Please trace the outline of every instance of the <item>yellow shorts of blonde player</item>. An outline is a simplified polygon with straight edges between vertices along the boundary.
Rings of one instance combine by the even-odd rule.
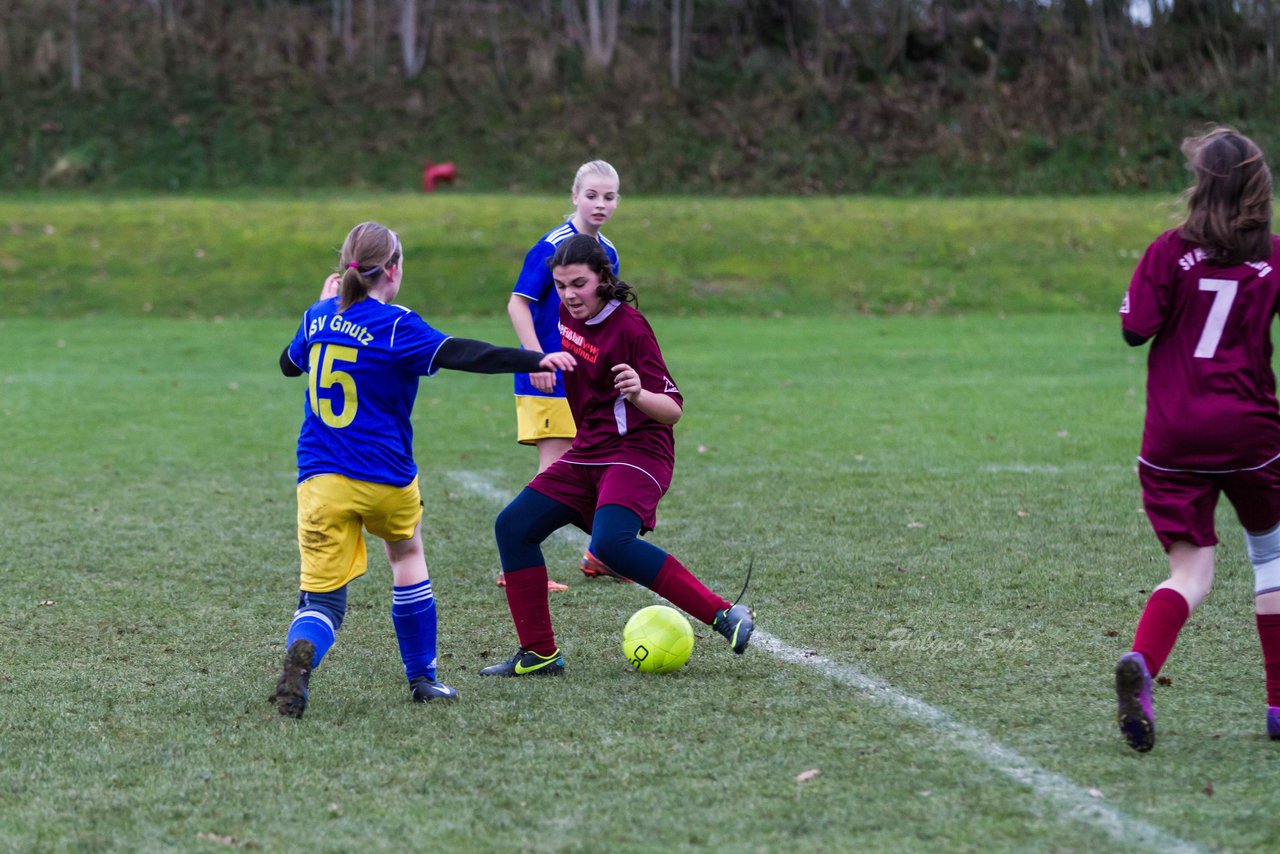
[[[543,439],[554,438],[572,439],[576,433],[576,426],[566,399],[531,396],[516,396],[517,428],[517,437],[520,444],[532,445]]]
[[[370,483],[331,473],[311,478],[297,485],[297,531],[301,562],[301,590],[309,592],[329,592],[340,588],[367,571],[367,557],[363,529],[387,541],[399,541],[411,538],[423,515],[422,503],[417,478],[404,487]]]

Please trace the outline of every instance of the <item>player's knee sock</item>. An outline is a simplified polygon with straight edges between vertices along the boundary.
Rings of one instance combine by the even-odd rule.
[[[392,618],[407,679],[411,681],[423,675],[435,680],[437,651],[437,613],[430,580],[428,579],[414,585],[393,587]]]
[[[549,656],[557,650],[550,614],[547,587],[548,575],[540,545],[552,532],[579,519],[577,513],[569,507],[526,486],[498,516],[495,522],[495,536],[506,583],[504,590],[521,647],[532,650],[540,655]]]
[[[709,590],[675,558],[661,549],[637,538],[642,520],[634,511],[619,505],[606,505],[597,509],[593,520],[591,552],[613,570],[649,588],[706,625],[714,621],[716,612],[730,606],[729,602]]]
[[[345,585],[337,590],[323,593],[300,591],[299,602],[286,638],[286,650],[296,639],[307,639],[315,645],[312,667],[318,667],[327,651],[332,647],[343,621],[347,604],[347,589]]]
[[[504,567],[506,585],[504,590],[521,647],[545,656],[553,654],[557,648],[552,627],[547,589],[548,574],[545,566],[535,566],[512,570]]]
[[[1268,705],[1280,707],[1280,614],[1257,614],[1256,619],[1257,630],[1261,644],[1264,662],[1266,692]]]
[[[606,505],[597,509],[593,519],[590,553],[607,566],[619,574],[652,589],[667,555],[664,550],[642,540],[637,536],[641,526],[641,518],[634,511],[619,505]]]
[[[1248,555],[1255,571],[1255,596],[1280,590],[1280,524],[1269,531],[1257,534],[1246,532],[1245,536]]]
[[[716,613],[731,606],[731,603],[711,591],[704,585],[675,558],[668,554],[665,559],[651,589],[703,623],[709,625],[713,623]]]
[[[1153,592],[1148,600],[1136,630],[1132,650],[1142,654],[1150,673],[1154,677],[1164,665],[1190,612],[1186,599],[1177,591],[1167,588],[1160,588]]]

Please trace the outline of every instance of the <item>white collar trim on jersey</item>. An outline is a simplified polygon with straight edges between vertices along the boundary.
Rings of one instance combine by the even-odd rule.
[[[603,322],[621,303],[615,299],[606,304],[604,308],[594,316],[586,321],[586,325],[594,325]]]

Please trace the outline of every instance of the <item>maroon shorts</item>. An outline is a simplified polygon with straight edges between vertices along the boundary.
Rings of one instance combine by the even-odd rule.
[[[1280,523],[1280,460],[1257,469],[1222,473],[1209,473],[1161,470],[1139,461],[1139,474],[1145,511],[1162,546],[1167,550],[1173,542],[1182,541],[1203,547],[1216,545],[1218,541],[1214,526],[1214,515],[1220,493],[1225,494],[1245,530],[1254,533],[1268,531]]]
[[[534,478],[527,486],[538,492],[577,511],[581,519],[580,527],[590,534],[596,508],[608,505],[619,505],[632,510],[641,518],[641,534],[653,530],[656,524],[656,509],[669,484],[661,484],[645,470],[626,463],[591,465],[572,463],[558,460]]]

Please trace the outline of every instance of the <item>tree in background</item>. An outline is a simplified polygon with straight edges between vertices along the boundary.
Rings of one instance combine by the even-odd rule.
[[[566,28],[574,43],[583,51],[590,65],[606,68],[611,64],[618,38],[620,0],[563,0]]]
[[[25,0],[0,17],[0,186],[72,183],[160,187],[338,183],[401,185],[426,148],[461,158],[471,187],[552,186],[566,164],[606,149],[628,158],[641,189],[704,186],[730,191],[1129,189],[1182,180],[1170,140],[1215,120],[1247,124],[1270,113],[1276,80],[1277,0],[1151,0],[1138,16],[1127,0],[729,0],[696,4],[689,0],[357,0]],[[1267,127],[1246,127],[1268,145]]]

